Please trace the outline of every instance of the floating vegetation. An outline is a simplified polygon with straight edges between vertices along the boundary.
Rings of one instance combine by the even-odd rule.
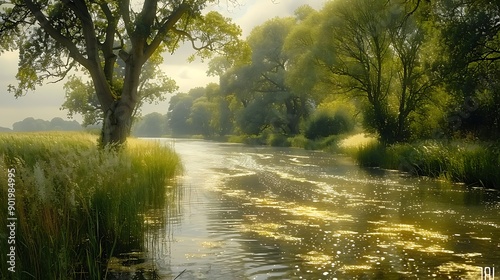
[[[323,254],[320,252],[314,251],[310,251],[305,254],[299,254],[295,255],[297,256],[304,260],[307,264],[315,266],[325,266],[333,262],[333,257],[328,255]]]
[[[463,253],[461,254],[453,254],[453,256],[455,256],[468,259],[477,257],[481,257],[482,255],[482,253]]]
[[[455,251],[445,249],[442,247],[438,245],[433,245],[428,247],[420,249],[419,250],[419,251],[427,253],[438,253],[449,254],[453,254],[454,252]]]
[[[470,236],[471,239],[480,240],[487,241],[491,241],[491,238],[489,237],[482,237],[474,236]]]
[[[292,203],[288,203],[288,205],[284,208],[282,210],[293,215],[306,217],[310,219],[316,219],[324,221],[334,222],[347,221],[354,221],[353,217],[347,214],[343,215],[338,214],[330,211],[322,210],[318,210],[317,208],[308,206],[299,206]]]
[[[338,237],[343,236],[341,235],[346,235],[350,236],[353,235],[357,235],[358,233],[359,232],[344,230],[339,230],[334,232],[333,236]]]
[[[224,244],[223,242],[217,241],[219,242],[211,241],[205,241],[201,243],[201,246],[204,248],[212,249],[215,248],[221,248]]]
[[[239,228],[244,232],[253,232],[258,234],[262,236],[269,237],[274,239],[279,240],[294,242],[301,242],[302,238],[292,236],[284,233],[278,232],[281,229],[285,228],[287,226],[274,223],[257,223],[255,224],[248,225],[242,224]]]
[[[371,270],[372,268],[372,266],[370,265],[345,265],[338,270],[343,271],[352,271],[367,270]]]
[[[269,198],[258,198],[252,197],[251,200],[254,204],[255,206],[259,207],[274,208],[279,209],[284,207],[280,205],[283,203],[282,202]]]
[[[481,267],[467,264],[452,262],[448,262],[438,266],[438,271],[444,274],[449,275],[460,275],[460,279],[481,279]]]
[[[403,232],[410,233],[421,236],[421,237],[426,238],[433,239],[446,240],[450,237],[442,234],[438,232],[426,230],[415,227],[415,225],[405,224],[392,224],[392,225],[379,228],[377,229],[382,232],[386,232],[403,233]]]
[[[186,260],[195,259],[203,258],[207,257],[207,254],[203,253],[186,253],[185,256]]]

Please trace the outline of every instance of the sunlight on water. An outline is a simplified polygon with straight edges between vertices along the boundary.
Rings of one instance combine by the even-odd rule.
[[[461,275],[461,279],[481,279],[481,274],[480,267],[467,264],[452,262],[448,262],[438,266],[438,271],[445,274],[455,274],[460,273]]]
[[[303,239],[296,237],[280,232],[280,229],[286,228],[286,226],[272,223],[255,223],[253,224],[242,224],[240,228],[242,232],[253,232],[265,237],[269,237],[278,240],[293,242],[299,242]]]
[[[378,228],[378,231],[385,232],[404,233],[402,232],[410,233],[423,237],[424,239],[427,238],[434,239],[447,240],[449,237],[446,235],[441,234],[438,232],[416,228],[415,225],[403,224],[394,224],[390,225]]]
[[[315,266],[322,267],[326,266],[332,263],[333,259],[333,257],[328,255],[326,255],[316,251],[311,251],[304,254],[298,254],[296,255],[306,261],[307,264]]]
[[[294,149],[280,149],[221,144],[199,141],[176,141],[176,148],[184,160],[187,170],[180,183],[181,194],[176,202],[169,203],[168,226],[158,233],[154,249],[159,274],[165,279],[171,279],[185,270],[180,279],[478,279],[479,267],[500,265],[500,196],[495,192],[488,192],[440,182],[377,169],[359,169],[350,159],[340,156]],[[148,212],[146,223],[155,228],[162,217]]]

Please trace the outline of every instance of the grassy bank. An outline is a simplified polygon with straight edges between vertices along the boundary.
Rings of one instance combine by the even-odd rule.
[[[425,141],[417,143],[392,145],[387,147],[375,142],[356,148],[352,148],[348,151],[358,162],[361,166],[379,167],[390,169],[396,169],[409,172],[418,175],[443,178],[455,182],[461,182],[471,185],[500,189],[500,173],[498,169],[500,165],[500,144],[488,143],[447,142],[437,141]]]
[[[107,260],[115,254],[132,250],[141,250],[145,227],[142,213],[149,209],[161,207],[165,200],[165,190],[168,180],[173,178],[179,166],[179,159],[173,151],[158,144],[131,139],[123,152],[97,150],[97,137],[83,133],[11,133],[0,135],[0,169],[1,205],[4,210],[0,211],[0,219],[5,222],[10,215],[7,211],[8,183],[9,174],[15,174],[15,208],[14,215],[16,219],[15,244],[16,256],[15,273],[9,272],[8,256],[3,249],[0,259],[1,279],[103,279],[106,275]],[[0,231],[0,241],[2,248],[6,247],[10,233],[4,225]]]

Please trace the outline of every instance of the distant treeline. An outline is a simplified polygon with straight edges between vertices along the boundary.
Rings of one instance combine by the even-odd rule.
[[[49,121],[40,119],[36,119],[32,117],[28,117],[23,120],[13,124],[13,129],[2,127],[0,127],[0,132],[9,132],[7,131],[22,132],[49,131],[72,131],[93,130],[100,131],[100,125],[91,125],[84,127],[76,120],[68,121],[58,117],[56,117]],[[132,135],[142,137],[159,137],[168,134],[169,132],[167,125],[167,116],[156,112],[154,113],[148,114],[137,120],[134,124],[132,130]]]
[[[75,120],[71,121],[67,121],[59,117],[56,117],[49,121],[40,119],[36,119],[32,117],[28,117],[21,121],[17,122],[13,124],[13,129],[5,128],[0,126],[0,131],[12,131],[23,132],[46,131],[80,131],[84,128]]]

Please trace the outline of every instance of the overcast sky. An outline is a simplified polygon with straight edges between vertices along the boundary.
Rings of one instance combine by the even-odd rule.
[[[9,84],[16,84],[15,76],[17,71],[17,64],[18,60],[17,53],[8,52],[0,54],[0,126],[11,128],[13,123],[31,117],[38,119],[50,120],[54,117],[61,117],[66,120],[66,111],[59,110],[64,100],[63,81],[56,84],[47,84],[37,88],[37,90],[17,99],[11,93],[6,92]],[[239,0],[240,6],[235,7],[224,5],[222,0],[220,6],[214,8],[225,16],[230,18],[242,28],[244,39],[253,28],[272,18],[293,15],[294,10],[302,5],[307,4],[316,9],[320,9],[327,0]],[[206,76],[206,64],[198,61],[191,63],[186,62],[187,57],[194,52],[187,46],[181,48],[172,56],[166,54],[164,64],[162,68],[165,73],[176,81],[180,91],[185,92],[194,87],[203,86],[211,82],[218,82],[218,78]],[[143,114],[154,112],[167,113],[168,103],[164,102],[157,105],[150,105],[146,104],[143,108]],[[81,121],[81,117],[76,117],[76,121]]]

